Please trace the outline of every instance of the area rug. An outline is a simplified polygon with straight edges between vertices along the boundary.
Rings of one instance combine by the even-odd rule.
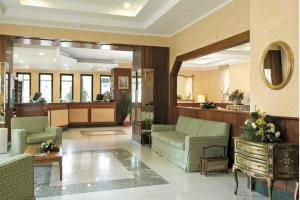
[[[111,153],[114,158],[120,162],[121,167],[129,173],[131,178],[126,178],[103,181],[94,181],[87,184],[86,182],[82,182],[74,184],[63,184],[65,183],[60,181],[61,185],[54,185],[50,183],[55,176],[58,182],[60,177],[55,174],[51,173],[57,173],[57,170],[53,170],[58,167],[55,163],[53,166],[34,166],[34,179],[35,195],[37,198],[42,197],[59,196],[73,194],[93,192],[100,191],[112,190],[137,187],[157,185],[168,184],[168,182],[146,165],[137,157],[133,155],[125,149],[111,149],[113,150],[95,151],[91,151],[69,152],[66,157],[66,162],[78,162],[76,161],[72,161],[67,158],[72,153],[71,157],[79,156],[86,153],[101,156],[101,153]],[[71,177],[64,176],[67,179]],[[80,174],[76,175],[80,177]]]
[[[87,136],[102,136],[119,135],[124,135],[128,134],[128,133],[121,129],[101,129],[97,130],[92,130],[84,131],[80,131],[81,134]]]

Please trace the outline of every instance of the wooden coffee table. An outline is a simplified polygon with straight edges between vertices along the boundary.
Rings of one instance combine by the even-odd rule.
[[[61,145],[58,145],[59,149],[59,151],[58,152],[46,153],[41,153],[37,151],[39,145],[28,145],[24,153],[28,153],[33,155],[34,157],[34,163],[36,164],[40,164],[49,163],[58,162],[60,167],[60,180],[62,180],[62,157],[63,157],[62,153],[62,149]]]

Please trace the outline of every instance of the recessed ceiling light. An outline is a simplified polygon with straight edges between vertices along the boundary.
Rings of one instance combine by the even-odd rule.
[[[68,66],[67,68],[66,66],[65,70],[69,70]]]
[[[53,62],[57,62],[57,59],[55,58],[54,57]]]
[[[111,50],[112,49],[111,45],[101,45],[101,47],[99,47],[103,50]]]
[[[19,63],[21,63],[21,64],[25,62],[22,60],[20,60]]]
[[[40,54],[41,56],[46,54],[43,52],[39,52],[39,56]]]
[[[14,57],[17,58],[18,58],[18,54],[14,54]]]
[[[123,5],[124,8],[128,8],[127,9],[131,7],[131,4],[129,2],[125,2]]]
[[[26,64],[25,68],[29,68],[28,64],[27,66]]]
[[[93,68],[92,64],[91,66],[90,64],[89,68]]]
[[[66,67],[69,65],[65,64],[62,66]]]

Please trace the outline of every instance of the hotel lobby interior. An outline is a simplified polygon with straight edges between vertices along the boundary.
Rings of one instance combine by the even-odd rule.
[[[80,200],[84,199],[119,200],[207,200],[299,200],[299,0],[293,0],[71,0],[0,0],[0,200]]]

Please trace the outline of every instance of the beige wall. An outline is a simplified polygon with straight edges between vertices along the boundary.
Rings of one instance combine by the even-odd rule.
[[[298,0],[251,0],[251,78],[250,82],[251,84],[251,110],[255,110],[255,106],[260,109],[273,115],[284,116],[298,117],[299,101],[299,35]],[[277,90],[273,90],[267,87],[263,82],[260,75],[260,62],[263,51],[268,45],[275,41],[284,41],[290,46],[294,55],[295,68],[291,80],[283,89]]]
[[[221,40],[248,30],[250,29],[250,17],[249,0],[235,0],[225,6],[202,20],[196,23],[184,30],[178,33],[173,37],[171,39],[171,45],[172,43],[170,54],[170,70],[171,70],[175,60],[176,56],[183,54]]]
[[[220,69],[212,69],[210,70],[180,70],[178,74],[183,75],[194,76],[194,83],[193,88],[194,96],[194,100],[197,101],[197,95],[201,94],[205,95],[207,100],[215,102],[221,102],[222,100],[220,77]],[[247,63],[242,63],[229,65],[229,82],[230,92],[236,89],[240,89],[244,92],[246,97],[249,95],[250,89],[250,62],[245,62]],[[246,103],[248,102],[243,102]]]
[[[53,75],[53,102],[59,102],[60,98],[60,75],[61,73],[68,74],[73,74],[74,76],[74,83],[73,81],[74,87],[74,101],[76,102],[80,102],[80,75],[82,74],[78,72],[74,73],[66,71],[62,72],[61,72],[44,71],[40,73],[52,73]],[[31,97],[36,92],[38,92],[39,88],[39,71],[35,71],[19,69],[15,69],[14,72],[14,76],[18,72],[30,72],[31,74]],[[96,99],[96,95],[99,94],[100,90],[100,75],[109,75],[111,74],[109,72],[105,73],[96,72],[98,73],[82,73],[83,74],[92,74],[93,76],[93,97],[94,101]]]
[[[248,96],[250,92],[250,62],[245,62],[247,63],[242,63],[229,65],[229,79],[230,91],[228,92],[231,92],[237,89],[242,90],[246,96]]]
[[[0,34],[7,35],[11,35],[29,37],[45,38],[54,39],[61,39],[82,41],[95,42],[102,42],[122,44],[135,44],[142,45],[165,46],[170,46],[170,39],[165,37],[147,36],[135,35],[112,33],[91,31],[77,30],[57,28],[52,28],[33,26],[16,25],[6,24],[0,24]]]

